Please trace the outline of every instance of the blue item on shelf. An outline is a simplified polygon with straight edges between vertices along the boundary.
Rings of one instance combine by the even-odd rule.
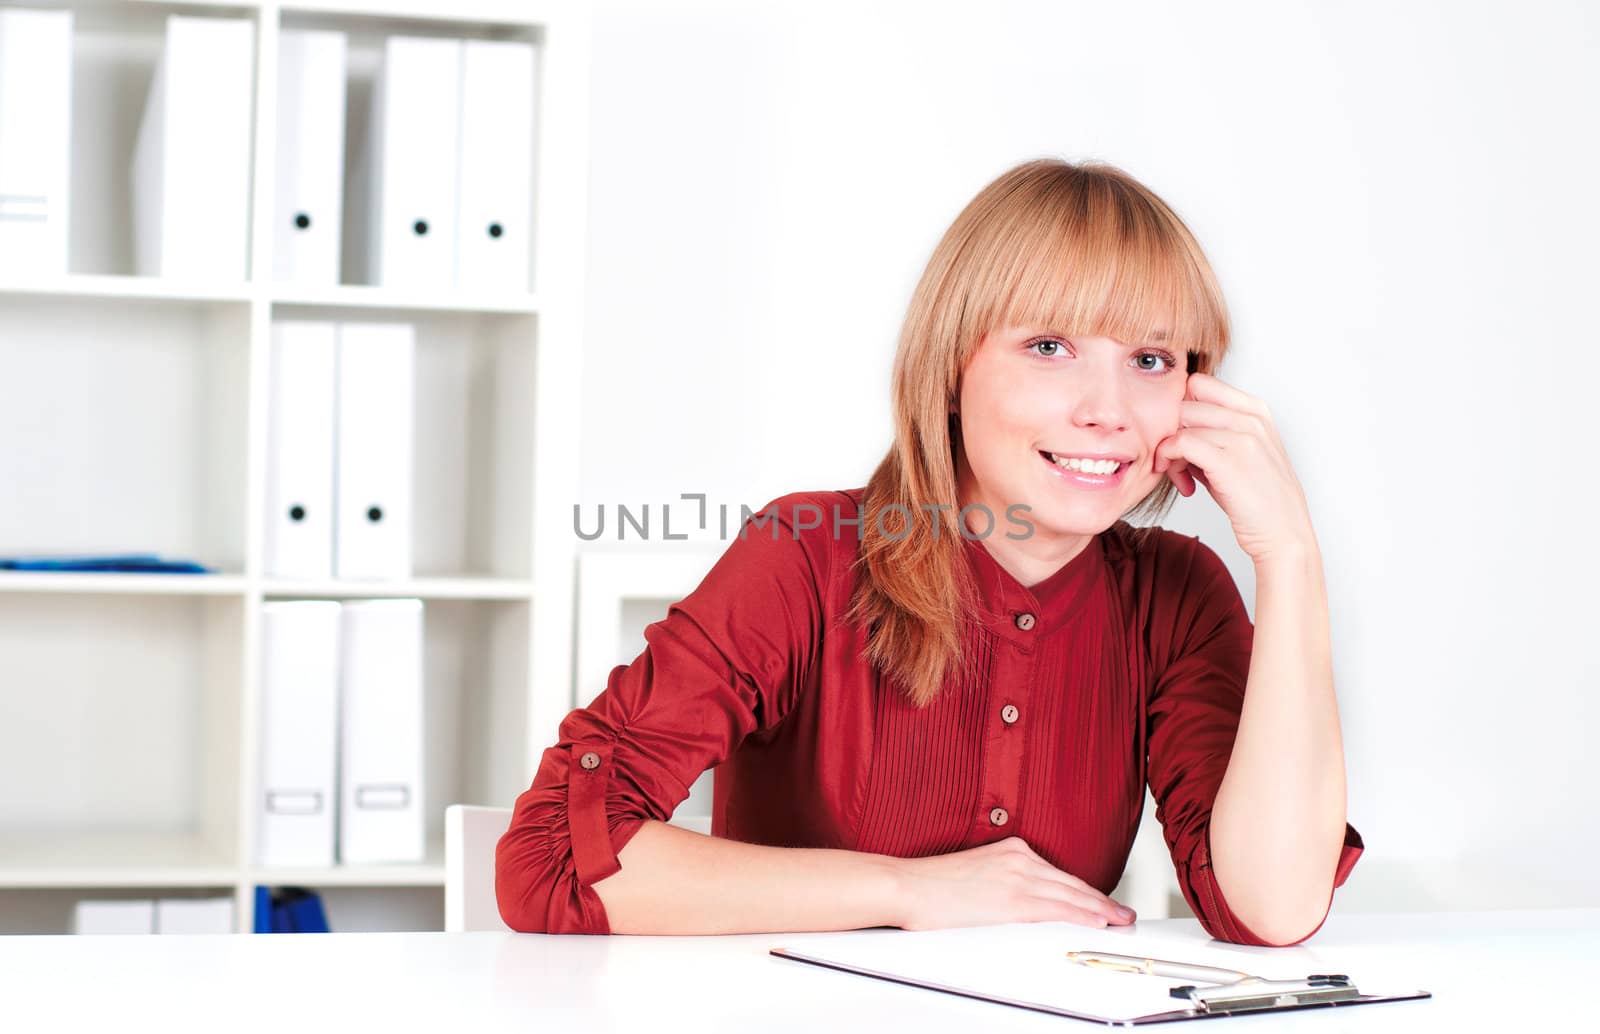
[[[272,902],[270,888],[258,884],[255,888],[255,901],[253,927],[253,933],[272,933]]]
[[[69,571],[76,572],[163,573],[192,574],[216,573],[214,569],[190,560],[163,559],[158,554],[111,554],[105,555],[27,556],[0,558],[0,570],[39,572]]]
[[[302,888],[286,887],[275,891],[259,885],[256,889],[256,907],[254,929],[256,933],[326,933],[330,931],[322,901],[317,893]]]
[[[293,931],[299,933],[325,933],[330,932],[321,900],[318,894],[308,891],[292,891],[286,891],[286,898],[283,907]]]

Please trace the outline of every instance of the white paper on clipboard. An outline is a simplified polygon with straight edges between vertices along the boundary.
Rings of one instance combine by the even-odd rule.
[[[773,955],[798,962],[867,971],[864,975],[1028,1007],[1099,1022],[1132,1023],[1146,1017],[1190,1010],[1188,1003],[1171,995],[1171,988],[1190,982],[1171,977],[1103,971],[1071,963],[1065,958],[1068,951],[1097,951],[1162,958],[1236,970],[1271,979],[1302,979],[1319,967],[1312,951],[1276,948],[1266,957],[1257,949],[1230,950],[1186,938],[1141,934],[1133,927],[1099,929],[1063,922],[1042,922],[924,931],[877,929],[807,937],[804,942],[775,949]]]

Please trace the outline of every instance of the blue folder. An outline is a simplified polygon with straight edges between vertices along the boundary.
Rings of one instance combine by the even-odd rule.
[[[317,893],[301,888],[281,888],[276,891],[264,886],[256,886],[255,891],[255,912],[253,928],[254,933],[326,933],[330,931],[322,901]]]
[[[157,554],[110,554],[104,555],[29,556],[0,557],[0,570],[29,571],[39,572],[45,571],[203,574],[217,572],[213,569],[190,560],[164,559]]]

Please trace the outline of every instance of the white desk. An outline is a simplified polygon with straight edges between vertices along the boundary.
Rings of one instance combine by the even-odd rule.
[[[805,948],[809,934],[677,937],[414,933],[329,935],[118,937],[0,937],[0,1027],[11,1030],[266,1030],[389,1030],[570,1032],[735,1031],[745,1034],[791,1031],[969,1032],[1093,1030],[1095,1024],[919,989],[769,956],[770,947]],[[1348,973],[1360,987],[1381,973],[1398,973],[1409,988],[1432,991],[1431,999],[1199,1021],[1202,1027],[1158,1025],[1149,1029],[1219,1032],[1234,1030],[1400,1031],[1485,1029],[1515,1022],[1513,1029],[1592,1030],[1594,1004],[1586,998],[1600,971],[1600,909],[1534,911],[1333,915],[1309,945],[1286,949],[1241,948],[1271,961],[1265,968]],[[1192,919],[1137,923],[1142,929],[1205,944],[1211,941]]]

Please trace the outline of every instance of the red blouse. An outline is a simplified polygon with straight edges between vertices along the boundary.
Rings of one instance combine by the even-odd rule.
[[[951,680],[934,703],[919,712],[862,657],[864,633],[841,620],[850,600],[862,489],[788,493],[748,520],[696,589],[645,630],[647,647],[635,660],[612,670],[603,693],[566,716],[496,849],[496,890],[501,917],[516,931],[609,934],[609,922],[593,884],[621,869],[617,854],[647,819],[667,821],[701,773],[714,766],[712,835],[773,846],[833,848],[903,857],[936,856],[1019,835],[1048,862],[1109,894],[1121,878],[1139,822],[1148,782],[1184,897],[1207,932],[1224,941],[1268,946],[1233,914],[1212,874],[1208,841],[1210,811],[1231,754],[1246,684],[1254,630],[1236,585],[1218,556],[1196,538],[1163,529],[1140,551],[1121,520],[1051,576],[1026,588],[996,562],[979,539],[964,541],[985,603],[965,646],[978,657],[974,678]],[[1360,835],[1348,824],[1332,887],[1341,886],[1364,849]],[[1017,529],[1001,520],[994,535]]]

